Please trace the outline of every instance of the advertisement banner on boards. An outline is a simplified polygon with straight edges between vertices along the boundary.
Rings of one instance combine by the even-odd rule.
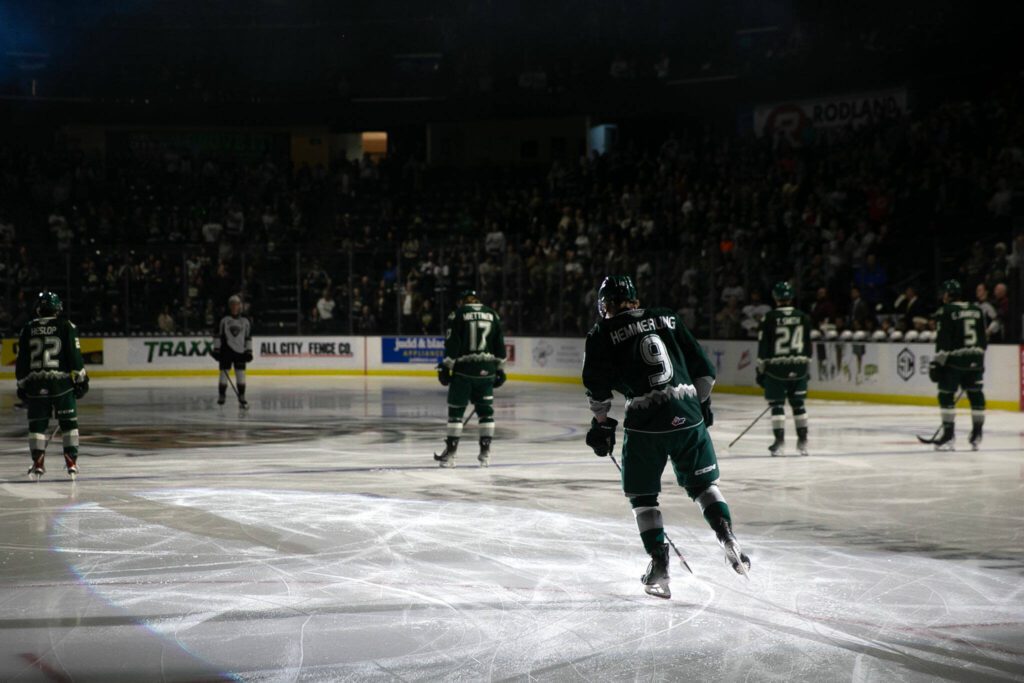
[[[402,336],[386,336],[381,338],[381,361],[386,364],[390,363],[415,364],[436,364],[444,357],[444,339],[440,337]]]

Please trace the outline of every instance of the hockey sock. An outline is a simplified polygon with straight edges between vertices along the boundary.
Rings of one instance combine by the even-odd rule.
[[[688,492],[691,497],[699,506],[705,519],[713,527],[714,521],[718,519],[724,519],[731,523],[731,513],[727,503],[717,484],[712,484],[695,496],[689,489]]]
[[[984,425],[986,404],[984,392],[979,388],[966,391],[971,406],[972,424],[980,427]]]
[[[76,460],[77,458],[79,443],[79,430],[75,427],[64,431],[62,426],[63,434],[63,447],[64,453],[68,454],[72,460]]]
[[[483,396],[479,401],[473,403],[479,418],[480,436],[493,437],[495,429],[493,401],[493,395]]]
[[[446,435],[449,437],[460,438],[463,430],[463,423],[462,421],[466,406],[454,406],[449,404],[448,413],[448,418]]]
[[[245,393],[246,379],[246,372],[244,369],[240,369],[236,367],[235,372],[236,383],[238,391],[240,397],[244,397]]]
[[[662,515],[658,506],[657,495],[633,497],[629,498],[645,550],[650,554],[662,546],[665,542],[665,538]]]
[[[226,372],[223,370],[219,376],[218,387],[218,391],[220,396],[225,396],[227,389],[227,379]]]
[[[952,391],[939,390],[938,399],[940,407],[940,414],[943,427],[951,430],[954,426],[956,413],[955,408],[955,397]]]
[[[785,410],[784,403],[780,402],[771,402],[771,425],[777,437],[780,430],[784,430],[785,424]]]
[[[47,434],[40,432],[30,431],[29,436],[29,448],[32,453],[38,452],[41,453],[45,452],[48,440]]]

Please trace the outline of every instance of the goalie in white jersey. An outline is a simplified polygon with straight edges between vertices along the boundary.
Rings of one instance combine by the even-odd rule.
[[[212,357],[219,362],[218,405],[225,404],[230,370],[234,367],[238,398],[240,407],[246,408],[248,404],[245,398],[246,386],[246,364],[253,361],[251,323],[249,319],[241,315],[242,303],[240,296],[234,295],[229,298],[229,315],[223,317],[219,323],[218,330],[214,337]]]

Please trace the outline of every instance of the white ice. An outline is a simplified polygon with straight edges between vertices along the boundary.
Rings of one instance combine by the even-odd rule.
[[[725,446],[764,406],[757,397],[717,395],[713,433],[737,533],[754,562],[749,583],[730,571],[698,511],[666,473],[661,501],[668,532],[693,566],[693,577],[674,562],[671,601],[644,596],[638,579],[647,562],[612,462],[594,456],[581,441],[589,416],[579,387],[511,382],[496,394],[498,429],[489,470],[476,467],[475,428],[467,426],[455,470],[438,470],[430,454],[444,444],[444,390],[427,379],[251,378],[249,412],[214,405],[210,380],[101,380],[81,404],[82,474],[75,485],[63,475],[57,443],[51,446],[45,480],[28,483],[24,419],[6,397],[0,460],[0,681],[265,681],[538,679],[549,680],[1024,681],[1024,418],[991,410],[982,451],[965,450],[969,413],[959,414],[959,451],[938,454],[918,444],[913,435],[933,433],[938,409],[811,401],[812,456],[768,458],[769,424],[763,421],[731,450]]]

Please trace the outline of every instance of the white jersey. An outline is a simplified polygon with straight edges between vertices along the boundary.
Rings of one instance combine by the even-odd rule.
[[[251,323],[248,318],[241,316],[236,317],[227,315],[220,322],[218,332],[214,339],[214,349],[219,352],[223,346],[239,355],[252,352],[252,346]]]

